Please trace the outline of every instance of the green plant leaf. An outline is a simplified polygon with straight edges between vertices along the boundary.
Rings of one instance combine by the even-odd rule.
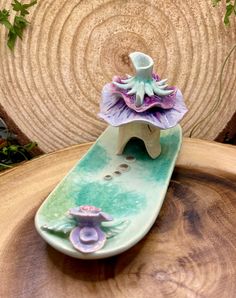
[[[236,16],[236,0],[226,0],[225,3],[226,9],[224,17],[224,24],[228,26],[230,22],[230,17],[233,12]],[[220,2],[222,1],[220,0],[212,0],[212,3],[214,7]]]
[[[16,0],[13,0],[15,1],[11,4],[12,6],[14,11],[19,12],[20,12],[21,15],[24,16],[30,13],[25,9],[25,8],[23,4]]]
[[[13,27],[14,31],[15,34],[22,39],[23,34],[23,30],[27,27],[28,22],[24,17],[20,16],[15,16]]]
[[[8,30],[8,38],[7,45],[12,51],[14,47],[18,36],[21,40],[22,39],[24,30],[27,26],[30,23],[26,20],[25,16],[29,14],[28,10],[27,9],[36,4],[37,4],[37,0],[31,1],[30,3],[26,4],[21,3],[17,0],[13,0],[12,4],[11,2],[12,8],[16,13],[13,24],[8,20],[10,14],[9,10],[4,9],[0,11],[0,24],[4,25]]]
[[[31,142],[23,146],[25,150],[29,152],[30,151],[34,148],[37,147],[37,143],[35,142]]]
[[[8,148],[7,147],[3,147],[1,151],[2,154],[7,155],[8,155]]]
[[[22,16],[15,16],[14,23],[14,25],[25,28],[29,22]]]
[[[12,5],[14,11],[21,11],[21,10],[23,6],[19,1],[15,0],[14,1],[11,5]]]
[[[23,4],[24,8],[28,8],[34,6],[36,3],[37,5],[37,0],[35,0],[33,1],[28,4]]]
[[[37,2],[38,1],[33,1],[27,4],[20,3],[19,1],[15,0],[14,1],[11,5],[12,5],[14,11],[19,12],[21,16],[25,16],[29,14],[28,10],[26,9],[36,4]]]
[[[11,31],[9,31],[8,35],[8,39],[7,44],[10,49],[13,50],[13,48],[14,48],[17,37],[17,34]]]
[[[23,146],[18,144],[16,138],[16,136],[10,132],[9,131],[7,126],[5,122],[0,118],[0,151],[0,171],[9,168],[13,167],[15,165],[20,162],[31,159],[32,156],[31,156],[30,152],[33,148],[37,146],[37,142],[30,142],[27,144]],[[16,38],[17,36],[14,31],[14,27],[9,33],[9,34],[13,34],[13,38]]]
[[[229,18],[232,13],[234,9],[234,6],[232,4],[228,4],[226,7],[226,11],[225,15],[224,20],[225,25],[229,25]]]
[[[5,19],[9,19],[7,18],[11,15],[10,14],[9,10],[3,9],[4,10],[0,10],[0,20]]]
[[[10,30],[12,26],[8,19],[8,18],[10,15],[9,11],[8,11],[5,9],[1,10],[3,11],[0,10],[0,23],[4,25],[8,30]]]
[[[2,170],[8,168],[12,168],[12,166],[2,163],[0,163],[0,170]]]

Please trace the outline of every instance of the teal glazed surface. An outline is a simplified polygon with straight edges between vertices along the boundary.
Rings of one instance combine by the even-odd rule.
[[[160,156],[154,160],[149,157],[142,142],[136,139],[129,142],[125,150],[123,155],[116,155],[116,142],[118,135],[118,128],[112,127],[108,127],[86,154],[67,175],[48,197],[41,206],[38,211],[35,218],[35,224],[37,230],[44,240],[56,249],[70,256],[83,259],[95,259],[108,257],[122,252],[131,247],[144,237],[155,221],[158,215],[164,199],[179,150],[181,145],[182,135],[181,127],[178,124],[176,127],[166,130],[161,131],[161,137],[160,139],[162,151]],[[50,225],[50,222],[60,221],[69,209],[81,205],[92,205],[100,208],[114,218],[114,222],[118,222],[123,221],[127,223],[114,237],[109,238],[102,249],[93,253],[85,254],[81,253],[73,248],[66,235],[62,235],[45,231],[41,227],[45,225]],[[128,164],[128,170],[122,172],[118,166],[122,164]],[[130,162],[125,159],[128,156],[132,156],[136,159]],[[103,178],[107,175],[111,175],[112,179],[107,180]],[[122,173],[119,175],[113,173],[117,170]]]

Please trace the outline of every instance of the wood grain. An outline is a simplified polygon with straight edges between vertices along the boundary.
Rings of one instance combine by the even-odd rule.
[[[232,146],[191,139],[185,139],[160,216],[147,236],[133,248],[119,256],[103,260],[89,261],[76,260],[63,255],[47,245],[35,231],[33,220],[36,210],[49,193],[66,173],[86,151],[90,145],[76,146],[37,158],[0,175],[0,214],[1,222],[0,245],[0,297],[8,298],[101,297],[133,297],[137,298],[162,297],[209,297],[218,298],[225,297],[234,298],[236,291],[236,239],[235,235],[236,213],[236,149]]]
[[[223,131],[220,133],[216,139],[216,141],[222,142],[223,143],[236,145],[236,111],[235,113],[231,119],[227,124]]]
[[[97,117],[102,86],[116,74],[132,73],[128,54],[133,51],[142,51],[152,56],[155,62],[155,70],[163,77],[168,77],[170,84],[177,85],[183,92],[189,111],[182,123],[186,137],[188,136],[195,123],[205,117],[216,101],[219,91],[219,75],[222,64],[231,47],[236,41],[236,24],[233,17],[230,28],[226,29],[222,22],[223,7],[213,8],[210,0],[189,1],[155,0],[95,0],[91,1],[75,0],[39,0],[37,6],[32,8],[29,18],[31,25],[24,34],[23,42],[17,42],[14,52],[10,52],[6,47],[6,33],[3,28],[0,32],[0,69],[0,103],[6,111],[8,116],[29,139],[37,141],[43,151],[48,152],[74,144],[95,140],[105,126]],[[212,140],[221,132],[235,111],[236,101],[236,66],[236,54],[232,54],[226,66],[223,76],[222,102],[213,115],[199,126],[193,136]],[[0,7],[10,8],[11,0],[0,0]]]

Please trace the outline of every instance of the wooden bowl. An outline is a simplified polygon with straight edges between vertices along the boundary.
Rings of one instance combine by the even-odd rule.
[[[236,151],[234,147],[192,139],[185,139],[169,188],[161,213],[148,235],[134,247],[125,253],[109,259],[90,261],[82,261],[65,256],[47,245],[36,232],[33,223],[36,210],[50,192],[73,165],[86,151],[90,145],[74,146],[36,159],[0,174],[0,204],[1,231],[0,238],[0,297],[8,298],[13,297],[41,297],[45,298],[58,297],[200,297],[235,297],[236,289],[236,236],[235,232],[236,218]]]

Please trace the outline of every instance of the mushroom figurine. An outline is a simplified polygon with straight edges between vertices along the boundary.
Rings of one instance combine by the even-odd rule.
[[[125,147],[131,138],[135,137],[143,140],[147,151],[150,157],[154,159],[158,157],[161,153],[160,138],[160,129],[168,129],[176,126],[183,117],[187,111],[181,91],[176,87],[170,87],[167,83],[167,79],[161,79],[158,75],[153,73],[153,67],[154,63],[152,57],[140,52],[132,52],[129,56],[136,72],[134,76],[127,75],[124,77],[115,76],[112,82],[105,85],[102,92],[102,99],[100,105],[100,111],[99,116],[111,125],[119,128],[119,134],[117,146],[117,154],[122,154]]]

